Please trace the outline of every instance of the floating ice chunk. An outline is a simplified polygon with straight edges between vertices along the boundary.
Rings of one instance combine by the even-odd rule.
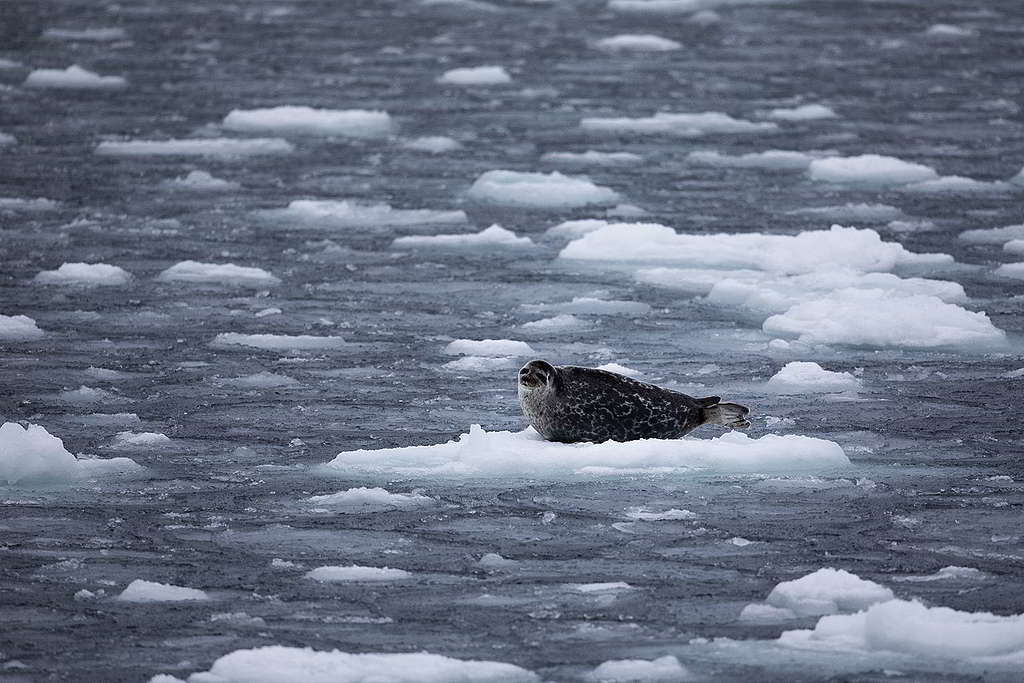
[[[592,444],[564,444],[545,441],[531,428],[521,432],[487,432],[474,424],[468,433],[453,441],[440,445],[343,452],[325,466],[328,471],[334,469],[347,474],[466,476],[560,478],[591,474],[614,474],[619,471],[648,472],[684,471],[696,468],[717,471],[782,471],[845,467],[849,462],[842,448],[834,442],[803,436],[768,435],[755,439],[734,431],[713,439],[649,440]]]
[[[1024,262],[1004,264],[995,269],[994,274],[997,276],[1007,278],[1024,280]]]
[[[615,118],[584,118],[580,125],[584,130],[619,133],[624,132],[643,134],[661,134],[688,137],[696,137],[706,134],[756,133],[777,130],[777,124],[769,122],[753,122],[736,118],[720,112],[686,113],[673,113],[659,112],[650,117],[632,118],[621,117]]]
[[[861,388],[861,381],[849,372],[836,372],[823,369],[819,364],[812,362],[793,361],[786,365],[768,380],[766,388],[772,391],[783,394],[824,393],[832,392],[855,391]]]
[[[205,171],[195,170],[182,177],[164,181],[161,185],[169,189],[199,192],[235,191],[241,187],[239,183],[218,178]]]
[[[0,147],[9,146],[17,144],[17,139],[12,135],[5,133],[0,132]]]
[[[1004,244],[1003,250],[1008,253],[1018,255],[1024,255],[1024,239],[1015,239]]]
[[[811,179],[822,182],[879,186],[896,185],[904,185],[939,179],[937,172],[928,166],[904,161],[897,158],[872,154],[850,157],[829,157],[812,161],[808,170]]]
[[[131,374],[105,368],[90,366],[85,371],[86,374],[95,379],[106,381],[121,381],[129,378]]]
[[[382,138],[390,135],[392,127],[391,117],[386,111],[316,109],[311,107],[286,105],[277,107],[248,110],[233,110],[223,120],[223,127],[233,131],[255,133],[301,134],[307,135],[352,137],[357,138]]]
[[[587,675],[587,680],[602,683],[675,683],[689,679],[692,675],[679,661],[676,657],[668,655],[654,660],[611,660],[604,662]]]
[[[849,203],[842,205],[804,208],[788,212],[789,215],[799,215],[820,216],[829,220],[849,222],[884,222],[893,221],[904,217],[903,212],[895,206],[877,203]]]
[[[493,358],[498,357],[519,357],[536,355],[536,352],[524,341],[487,339],[481,340],[458,339],[449,343],[444,350],[444,354],[453,355],[480,356]]]
[[[613,224],[611,222],[599,219],[584,219],[576,220],[566,221],[547,229],[546,234],[553,237],[566,238],[574,239],[608,226]]]
[[[403,142],[402,146],[408,149],[438,154],[454,151],[462,148],[462,144],[450,137],[444,136],[424,136]]]
[[[155,279],[161,282],[181,282],[226,285],[232,286],[263,287],[280,284],[280,279],[265,270],[255,267],[244,267],[231,264],[217,264],[203,263],[189,260],[180,262],[162,271]]]
[[[294,146],[286,140],[279,138],[257,138],[243,139],[221,138],[199,138],[193,139],[109,141],[101,142],[95,149],[95,154],[113,156],[198,156],[222,159],[231,159],[262,155],[288,154],[294,151]]]
[[[626,510],[625,515],[628,518],[641,521],[669,521],[692,520],[697,518],[696,513],[683,509],[672,508],[668,510],[660,512],[656,512],[650,511],[643,507],[631,507]]]
[[[129,431],[123,431],[116,434],[113,438],[110,447],[120,449],[145,448],[159,448],[168,446],[172,443],[171,439],[162,433],[154,432],[144,432],[136,433]]]
[[[615,373],[632,378],[640,377],[643,373],[637,370],[613,362],[597,366],[597,369]]]
[[[481,683],[539,683],[540,679],[531,672],[511,664],[488,661],[460,660],[426,652],[408,653],[372,653],[352,654],[336,650],[326,651],[280,646],[267,646],[258,648],[237,650],[218,658],[208,671],[189,676],[189,683],[291,683],[299,681],[306,683]]]
[[[647,304],[640,302],[621,300],[607,300],[595,297],[574,297],[571,301],[565,302],[545,304],[525,304],[521,306],[524,311],[536,313],[548,311],[563,313],[591,315],[644,315],[650,313],[651,307]]]
[[[1024,378],[1024,367],[1019,369],[1013,370],[1003,374],[1002,376],[1004,377],[1013,379]]]
[[[121,601],[145,603],[154,602],[208,601],[209,597],[203,590],[160,583],[137,579],[132,581],[116,599]]]
[[[518,363],[516,358],[508,357],[486,357],[469,355],[455,360],[444,363],[441,367],[445,369],[460,372],[492,372],[509,369],[516,367]]]
[[[1024,656],[1024,615],[999,616],[983,612],[963,612],[944,607],[927,607],[919,602],[894,599],[870,607],[858,614],[826,616],[820,619],[814,629],[783,632],[778,641],[780,645],[804,649],[809,648],[831,650],[898,653],[919,658],[954,659],[994,658],[1010,656],[1018,658]]]
[[[1024,224],[1019,224],[999,228],[966,230],[960,233],[959,239],[970,243],[983,244],[999,244],[1007,242],[1009,240],[1024,239]]]
[[[855,612],[895,598],[891,590],[877,583],[863,579],[845,570],[830,568],[823,568],[798,579],[780,583],[771,591],[766,600],[767,605],[777,608],[789,610],[798,617],[827,615],[842,612]]]
[[[599,49],[613,51],[665,52],[679,49],[683,46],[679,42],[655,35],[649,34],[622,34],[599,40],[595,44]]]
[[[913,183],[902,188],[907,191],[927,193],[950,194],[970,194],[1001,193],[1018,191],[1022,188],[1012,183],[1000,181],[991,182],[981,181],[961,176],[942,176],[936,179]]]
[[[60,202],[45,198],[0,197],[0,211],[46,211],[55,209],[60,206]]]
[[[77,65],[73,65],[65,69],[36,69],[29,74],[24,83],[26,87],[49,89],[111,90],[124,88],[127,84],[126,78],[115,76],[103,76],[82,68]]]
[[[549,174],[520,172],[501,170],[493,170],[484,173],[476,179],[467,192],[467,196],[477,201],[501,205],[537,208],[569,208],[595,204],[607,204],[619,200],[619,195],[609,188],[595,184],[585,177],[566,176],[556,171]]]
[[[510,569],[518,567],[521,564],[517,561],[505,558],[496,553],[485,553],[477,563],[477,566],[487,570],[493,571],[505,569]]]
[[[460,234],[425,235],[406,236],[397,238],[391,244],[396,247],[431,247],[446,248],[505,247],[530,247],[535,245],[529,237],[521,237],[499,225],[495,224],[478,233]]]
[[[929,295],[896,295],[892,292],[879,289],[852,289],[842,289],[812,301],[797,304],[784,313],[771,316],[761,325],[764,332],[772,336],[795,337],[807,344],[836,344],[880,348],[956,348],[967,351],[992,349],[1005,346],[1006,333],[995,327],[984,312],[973,312]]]
[[[497,85],[509,83],[513,80],[503,66],[487,65],[478,67],[458,68],[447,71],[437,79],[437,83],[468,86],[477,85]]]
[[[223,383],[230,386],[247,389],[269,389],[291,387],[298,386],[300,383],[292,377],[277,374],[265,371],[253,374],[224,380]]]
[[[313,496],[305,499],[305,502],[318,506],[329,508],[333,511],[345,513],[362,513],[382,510],[397,509],[405,510],[434,505],[436,501],[430,497],[415,493],[392,493],[380,487],[358,487],[332,494]]]
[[[462,210],[446,211],[423,209],[398,209],[384,203],[364,203],[347,200],[295,200],[285,209],[271,210],[263,213],[269,217],[286,219],[321,227],[406,226],[434,224],[449,224],[466,223],[467,217]]]
[[[940,23],[931,26],[924,31],[925,35],[932,38],[947,39],[956,39],[974,37],[978,34],[973,30],[954,25]]]
[[[767,112],[767,117],[772,119],[788,121],[800,121],[836,118],[836,113],[829,107],[819,104],[809,104],[791,108],[775,108]]]
[[[557,333],[578,330],[587,326],[585,321],[571,314],[561,314],[555,316],[525,323],[521,325],[522,329],[530,332],[541,333]]]
[[[53,28],[47,29],[42,33],[43,38],[72,41],[106,42],[126,39],[126,33],[122,28],[114,27],[73,29],[69,28]]]
[[[0,480],[10,485],[20,484],[65,483],[93,476],[133,473],[141,469],[133,460],[126,458],[100,459],[78,459],[64,448],[62,440],[51,434],[42,426],[31,424],[26,428],[14,422],[5,422],[0,428]]]
[[[623,166],[643,163],[644,158],[637,154],[622,152],[604,152],[592,150],[580,153],[560,152],[553,152],[542,155],[540,160],[544,162],[558,164],[578,166],[594,165],[601,166]]]
[[[38,327],[34,319],[24,315],[19,315],[9,316],[0,314],[0,341],[10,342],[19,341],[32,341],[40,339],[45,336],[45,332]]]
[[[933,222],[926,220],[919,220],[903,221],[895,220],[887,223],[885,229],[893,232],[904,233],[932,231],[938,228]]]
[[[78,389],[61,391],[57,396],[60,400],[72,403],[122,402],[129,400],[114,393],[102,389],[94,388],[82,385]]]
[[[943,265],[953,263],[952,257],[944,254],[921,254],[910,252],[897,242],[883,242],[877,231],[834,226],[829,230],[802,232],[794,236],[757,233],[700,235],[680,234],[663,225],[644,223],[632,224],[621,223],[608,225],[569,243],[560,253],[559,258],[617,262],[673,263],[701,268],[756,269],[778,273],[805,273],[845,267],[863,272],[889,271],[898,266],[913,265]]]
[[[805,170],[816,157],[812,154],[802,152],[775,150],[769,150],[764,152],[747,154],[736,156],[724,155],[715,151],[699,151],[688,153],[687,160],[691,163],[724,167],[751,168],[758,168],[774,170]]]
[[[64,263],[57,269],[38,273],[32,281],[38,284],[51,285],[117,286],[128,284],[132,278],[131,274],[120,267],[101,263]]]
[[[288,335],[225,333],[219,333],[210,344],[215,347],[227,347],[240,346],[275,351],[327,350],[344,348],[348,345],[341,336]]]
[[[381,582],[403,580],[413,577],[411,573],[403,570],[384,567],[352,566],[322,566],[309,571],[305,577],[323,583],[362,582]]]
[[[977,568],[954,566],[948,566],[940,569],[933,574],[922,576],[912,576],[894,577],[895,580],[909,582],[926,582],[952,580],[955,581],[976,581],[986,579],[986,574]]]
[[[630,590],[634,587],[627,583],[620,580],[615,582],[603,582],[585,583],[567,584],[570,588],[578,592],[585,593],[599,593],[612,592],[624,590]]]

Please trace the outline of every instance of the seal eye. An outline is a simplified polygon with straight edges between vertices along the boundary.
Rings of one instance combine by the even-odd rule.
[[[524,376],[528,374],[529,373],[529,369],[525,367],[523,367],[519,372],[520,376]]]

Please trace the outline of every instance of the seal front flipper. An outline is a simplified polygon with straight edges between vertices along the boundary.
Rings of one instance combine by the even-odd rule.
[[[744,406],[733,403],[719,403],[719,397],[710,397],[696,400],[704,406],[705,423],[715,424],[734,429],[744,429],[750,426],[750,422],[746,418],[750,411]]]

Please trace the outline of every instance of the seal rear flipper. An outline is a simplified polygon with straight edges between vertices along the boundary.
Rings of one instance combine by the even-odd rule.
[[[746,418],[750,411],[744,406],[733,403],[718,403],[704,408],[705,423],[715,424],[734,429],[744,429],[750,426],[750,422]],[[702,402],[707,399],[698,399]]]

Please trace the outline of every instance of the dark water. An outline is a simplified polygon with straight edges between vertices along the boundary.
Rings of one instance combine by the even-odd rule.
[[[981,180],[1005,180],[1024,166],[1024,8],[1017,2],[817,2],[720,8],[721,22],[705,27],[682,15],[616,15],[597,2],[499,3],[493,11],[409,2],[5,2],[0,7],[0,56],[23,65],[0,70],[0,130],[18,141],[1,149],[0,196],[59,200],[46,211],[0,210],[0,314],[32,316],[48,334],[42,341],[0,345],[0,418],[42,424],[73,452],[110,455],[110,437],[124,429],[165,433],[174,447],[119,451],[149,468],[142,478],[0,492],[1,679],[141,681],[163,671],[184,677],[234,649],[277,644],[362,652],[427,652],[516,663],[550,680],[578,680],[603,660],[676,655],[695,674],[716,680],[874,680],[886,677],[870,659],[745,654],[688,644],[691,638],[771,639],[812,619],[780,626],[737,622],[742,606],[762,600],[775,584],[827,566],[838,566],[934,604],[1006,615],[1024,613],[1024,463],[1017,406],[1022,380],[1002,376],[1024,365],[1017,340],[1024,327],[1024,283],[990,277],[991,267],[1008,259],[997,245],[966,245],[958,231],[1022,223],[1020,193],[961,195],[842,189],[811,183],[802,174],[697,167],[684,159],[695,148],[738,154],[773,148],[887,154]],[[541,153],[591,149],[641,153],[644,165],[587,168],[590,177],[651,212],[647,218],[686,232],[791,232],[828,226],[794,208],[879,201],[936,224],[936,230],[888,236],[912,250],[945,252],[974,267],[957,273],[977,309],[1010,334],[1009,350],[996,354],[826,349],[811,357],[837,371],[863,368],[860,401],[768,395],[762,385],[787,360],[767,352],[759,326],[679,294],[636,284],[628,275],[563,264],[542,231],[564,219],[602,217],[602,210],[522,210],[479,206],[461,197],[478,174],[496,168],[551,171]],[[795,423],[781,431],[836,440],[854,463],[842,471],[787,476],[704,472],[689,476],[498,480],[326,477],[312,468],[344,450],[442,443],[478,422],[488,429],[521,429],[513,370],[461,375],[441,368],[451,338],[524,338],[552,361],[593,365],[613,360],[643,371],[646,378],[728,396]],[[463,142],[462,150],[431,156],[391,141],[291,136],[294,154],[237,160],[97,156],[92,151],[104,139],[208,136],[230,110],[283,104],[387,110],[402,137],[449,135]],[[496,222],[539,241],[534,250],[395,251],[390,240],[408,233],[468,231],[469,226],[335,229],[268,221],[257,213],[303,198],[355,198],[406,208],[465,209],[474,231]],[[741,118],[799,102],[827,102],[841,117],[752,136],[599,136],[578,129],[581,117],[719,110]],[[648,315],[594,317],[588,330],[529,337],[515,327],[538,317],[520,306],[595,293],[651,304]],[[349,515],[314,513],[300,499],[361,485],[422,491],[442,502],[434,508]],[[158,272],[185,259],[265,267],[283,283],[258,289],[156,282]],[[311,567],[342,563],[400,567],[421,577],[394,585],[320,585],[270,565],[275,557]],[[289,354],[209,345],[222,332],[341,335],[352,345],[336,351]],[[20,85],[31,68],[63,68],[73,63],[130,81],[122,92],[35,90]],[[30,282],[38,272],[76,261],[115,263],[136,276],[129,287],[44,287]],[[215,601],[138,606],[110,599],[135,578],[203,588]],[[684,44],[676,52],[610,55],[590,47],[593,40],[621,33],[656,33]],[[445,69],[499,63],[514,75],[510,86],[460,89],[434,83]],[[242,185],[229,193],[174,193],[159,184],[198,168]],[[895,583],[894,576],[928,574],[946,565],[973,566],[989,575],[984,582]],[[127,39],[111,42],[53,40],[41,35],[52,28],[122,27]],[[695,520],[621,525],[632,506],[694,510]],[[300,383],[279,389],[235,389],[222,380],[263,371],[287,375]],[[565,583],[626,581],[636,588],[610,599],[572,594]],[[117,394],[99,404],[69,404],[57,394],[84,384]],[[90,413],[136,412],[142,424],[104,427],[82,419]],[[943,41],[922,35],[937,22],[970,27],[977,36]],[[514,570],[486,572],[475,564],[487,552],[520,561]],[[901,662],[900,671],[928,681],[944,664]],[[958,669],[948,680],[1012,679],[1012,674]],[[128,377],[111,384],[86,375],[89,366],[122,370]],[[231,611],[262,618],[257,625],[210,617]],[[709,362],[721,369],[709,378],[695,373]],[[83,587],[107,597],[75,600]]]

